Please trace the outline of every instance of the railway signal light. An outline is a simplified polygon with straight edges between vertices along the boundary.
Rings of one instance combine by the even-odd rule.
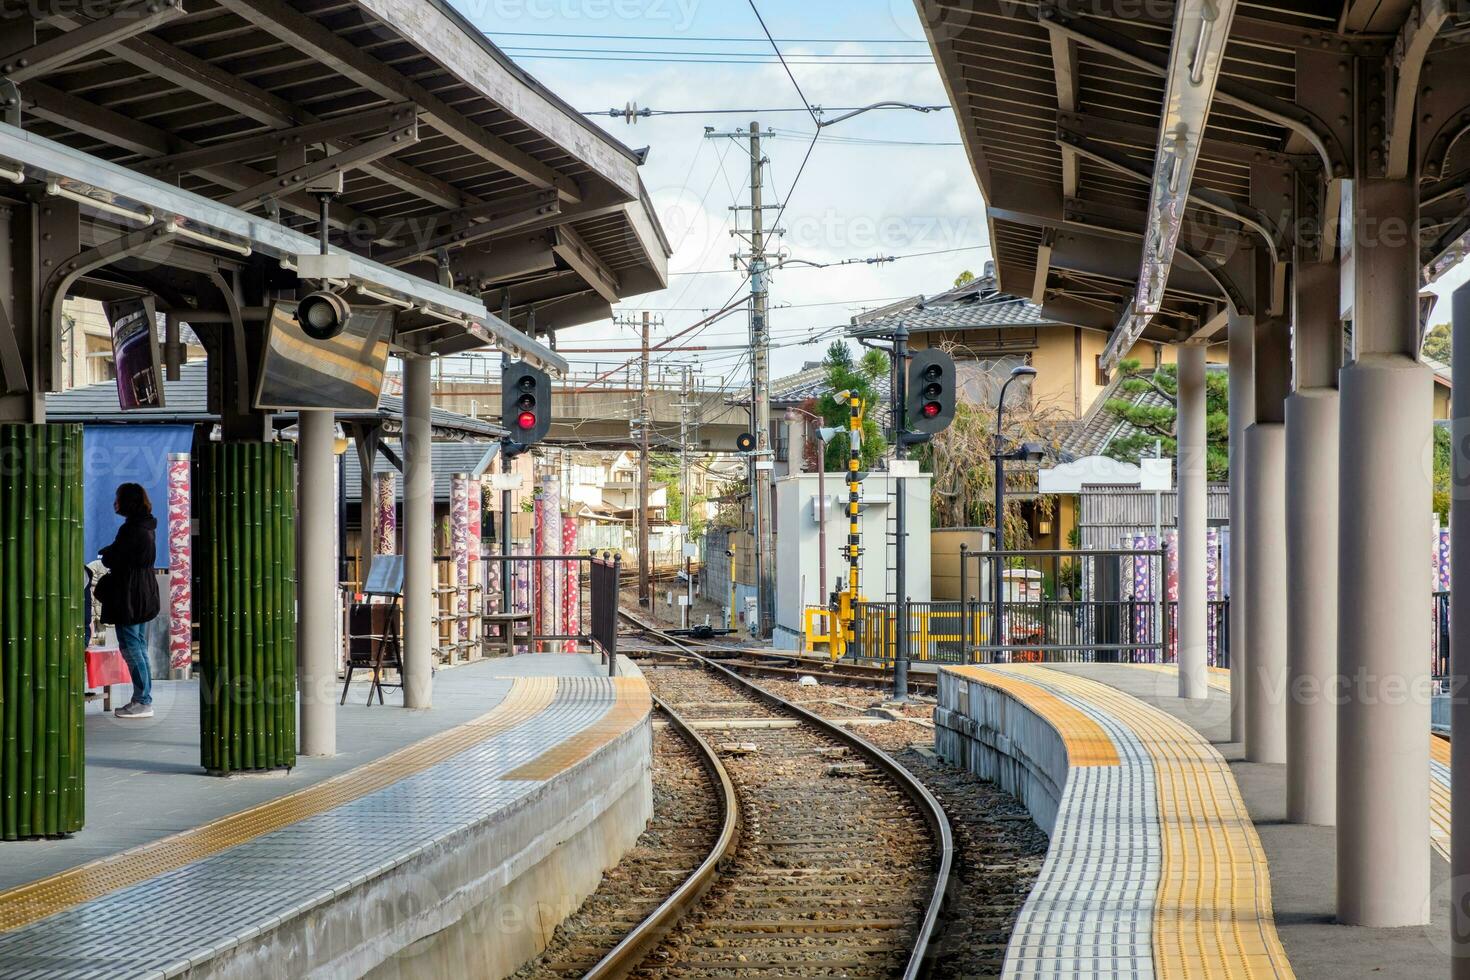
[[[296,318],[303,332],[312,339],[322,341],[332,339],[343,332],[351,315],[351,307],[336,293],[325,290],[311,293],[300,300],[296,310]]]
[[[509,431],[511,440],[526,447],[546,438],[551,422],[551,389],[549,376],[541,370],[523,362],[516,362],[505,367],[502,379],[502,425]]]
[[[943,351],[931,348],[918,351],[910,355],[907,371],[905,409],[906,428],[924,436],[931,436],[946,429],[953,422],[956,400],[955,366],[952,357]]]

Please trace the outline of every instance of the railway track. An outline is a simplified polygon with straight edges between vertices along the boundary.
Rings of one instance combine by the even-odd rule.
[[[661,633],[624,612],[624,619],[681,654],[678,665],[650,664],[645,673],[661,703],[678,719],[796,719],[797,726],[738,730],[719,746],[742,820],[734,853],[706,859],[707,879],[680,887],[686,896],[704,893],[703,901],[670,899],[635,927],[589,976],[706,977],[766,975],[916,978],[926,965],[950,874],[953,842],[944,809],[922,784],[883,751],[829,721],[764,690],[685,643]]]
[[[792,679],[808,674],[819,679],[882,690],[891,689],[893,682],[893,671],[889,668],[794,656],[788,656],[766,649],[753,649],[731,646],[715,642],[684,638],[677,641],[687,648],[695,648],[737,672],[757,676]],[[666,643],[644,645],[640,648],[619,648],[626,654],[639,660],[640,651],[644,658],[678,660],[684,656],[679,647]],[[907,676],[910,693],[934,696],[937,692],[937,684],[932,675],[911,670]]]

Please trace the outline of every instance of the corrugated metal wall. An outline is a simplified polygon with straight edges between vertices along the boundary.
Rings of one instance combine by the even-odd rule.
[[[1151,534],[1155,525],[1156,494],[1127,485],[1117,486],[1097,485],[1084,487],[1080,500],[1078,529],[1081,549],[1112,548],[1125,544],[1130,547],[1133,534]],[[1229,503],[1228,483],[1211,483],[1208,489],[1208,519],[1211,524],[1228,525]],[[1177,519],[1177,493],[1167,492],[1160,495],[1161,510],[1159,520],[1163,528],[1175,528]]]

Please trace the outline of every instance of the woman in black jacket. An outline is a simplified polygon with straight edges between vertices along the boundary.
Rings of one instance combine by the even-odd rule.
[[[152,718],[151,675],[147,646],[147,626],[160,612],[160,599],[154,572],[156,561],[156,519],[152,516],[151,503],[143,487],[135,483],[123,483],[116,491],[114,510],[125,519],[112,544],[101,549],[100,558],[109,572],[98,584],[96,591],[102,606],[102,621],[116,626],[120,649],[131,674],[133,694],[130,704],[114,711],[118,718]]]

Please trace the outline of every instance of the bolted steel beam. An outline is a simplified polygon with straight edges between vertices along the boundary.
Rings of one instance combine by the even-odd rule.
[[[121,7],[109,16],[82,24],[55,37],[26,49],[8,54],[0,63],[0,74],[13,83],[20,84],[41,76],[136,35],[149,31],[184,15],[180,0],[150,0],[146,3],[134,3]]]

